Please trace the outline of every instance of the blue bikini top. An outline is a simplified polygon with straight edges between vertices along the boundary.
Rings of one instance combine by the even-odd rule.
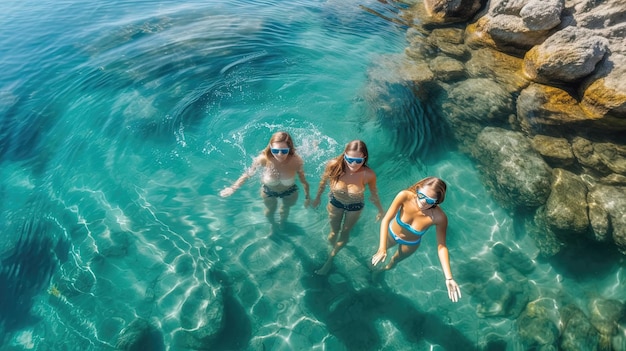
[[[420,237],[424,235],[428,230],[431,227],[429,227],[422,231],[418,231],[413,228],[409,225],[401,220],[401,216],[400,215],[402,208],[400,208],[397,213],[395,218],[398,225],[407,230],[411,233],[415,235]]]

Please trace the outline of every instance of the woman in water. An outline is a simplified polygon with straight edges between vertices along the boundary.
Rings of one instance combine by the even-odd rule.
[[[421,180],[409,188],[398,193],[381,221],[380,232],[380,241],[378,250],[372,258],[372,266],[384,262],[387,255],[387,249],[398,244],[398,248],[388,264],[382,270],[388,270],[394,267],[397,263],[413,254],[420,245],[422,237],[432,225],[435,225],[438,245],[438,254],[450,299],[456,303],[461,296],[460,288],[453,278],[450,267],[449,254],[446,244],[446,234],[448,221],[445,213],[438,205],[445,201],[446,189],[446,183],[441,179],[434,177],[428,177]]]
[[[296,152],[291,136],[285,132],[278,132],[272,135],[266,148],[254,160],[252,166],[239,177],[233,185],[222,190],[219,196],[226,197],[231,195],[260,167],[264,169],[261,179],[262,183],[261,196],[264,201],[266,208],[265,214],[272,226],[272,233],[274,232],[276,223],[274,217],[278,204],[278,199],[282,199],[279,226],[283,227],[289,214],[290,207],[294,205],[298,198],[298,188],[294,181],[297,174],[304,189],[305,197],[304,207],[309,207],[309,185],[306,180],[303,168],[303,160]]]
[[[332,246],[330,254],[323,267],[316,271],[317,274],[326,275],[330,269],[335,255],[345,246],[349,239],[349,233],[359,218],[364,207],[364,195],[366,186],[369,186],[372,201],[378,209],[377,221],[382,218],[384,211],[379,200],[376,183],[376,173],[367,166],[368,152],[365,142],[358,140],[354,140],[347,144],[342,154],[329,161],[321,180],[317,194],[312,204],[315,209],[319,205],[321,196],[328,182],[330,186],[329,203],[327,207],[330,225],[330,233],[327,238]]]

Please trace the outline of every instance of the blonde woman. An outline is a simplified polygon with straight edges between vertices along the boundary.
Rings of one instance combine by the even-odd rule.
[[[274,232],[276,223],[274,218],[278,205],[279,199],[283,200],[280,212],[279,227],[283,226],[288,217],[290,209],[296,202],[298,198],[298,188],[294,180],[297,174],[304,189],[305,199],[304,206],[309,207],[309,185],[304,174],[302,158],[297,154],[290,134],[283,132],[277,132],[271,137],[267,146],[254,160],[250,168],[237,179],[234,184],[222,190],[219,196],[226,197],[231,195],[250,177],[255,173],[257,169],[262,168],[263,172],[261,178],[261,195],[266,207],[265,213],[272,227],[272,233]]]
[[[392,268],[399,262],[413,254],[420,247],[422,236],[427,233],[431,226],[435,225],[439,260],[442,268],[449,297],[453,302],[457,302],[461,295],[460,289],[451,272],[448,249],[446,245],[446,234],[448,222],[447,216],[439,206],[445,199],[447,186],[443,180],[435,177],[427,177],[397,194],[382,220],[380,228],[380,241],[378,250],[372,258],[372,265],[374,266],[385,261],[388,249],[398,244],[398,248],[388,264],[382,270],[388,270]]]
[[[379,199],[376,183],[376,174],[367,164],[369,154],[365,143],[360,140],[354,140],[347,144],[343,152],[328,163],[319,185],[318,191],[312,205],[315,209],[320,203],[320,198],[328,183],[330,186],[329,201],[327,208],[329,216],[330,228],[328,239],[332,247],[330,254],[323,267],[316,271],[317,274],[324,275],[328,273],[332,265],[333,260],[337,253],[347,244],[351,230],[359,218],[365,205],[364,200],[366,187],[369,187],[372,201],[378,209],[377,221],[382,218],[384,211]]]

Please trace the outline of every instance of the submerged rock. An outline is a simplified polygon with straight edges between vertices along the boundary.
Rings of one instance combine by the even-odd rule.
[[[619,145],[611,143],[595,143],[587,139],[580,137],[575,137],[572,143],[572,147],[574,154],[581,165],[588,167],[601,174],[607,175],[613,173],[626,175],[626,145]]]
[[[478,136],[472,150],[472,154],[480,165],[481,173],[485,178],[485,182],[489,185],[495,198],[500,201],[501,205],[507,208],[513,207],[520,208],[531,208],[539,206],[545,203],[550,193],[551,170],[540,155],[533,149],[529,141],[520,133],[497,128],[486,127]]]
[[[447,101],[442,104],[443,114],[447,120],[449,125],[455,126],[452,131],[457,140],[471,144],[472,142],[483,129],[485,124],[492,125],[503,126],[508,122],[507,117],[513,110],[513,100],[509,93],[494,81],[486,78],[478,78],[474,79],[469,79],[453,85],[449,88]]]
[[[559,345],[561,350],[565,351],[596,350],[599,340],[599,335],[597,331],[592,325],[587,317],[578,307],[571,305],[564,307],[562,314],[564,326]]]
[[[621,252],[626,254],[626,216],[623,215],[626,213],[626,187],[622,186],[609,186],[600,184],[591,188],[588,197],[590,219],[595,238],[599,241],[603,241],[612,238],[614,243]]]
[[[525,221],[525,230],[535,243],[542,257],[551,257],[559,253],[563,249],[564,244],[550,228],[547,224],[545,209],[545,206],[540,206],[535,212],[534,217],[530,218]]]
[[[477,301],[476,308],[477,315],[482,318],[493,317],[515,317],[519,314],[529,299],[528,291],[524,287],[526,286],[511,282],[507,282],[495,279],[490,279],[473,292],[473,298]]]
[[[558,326],[560,315],[558,310],[558,306],[555,300],[546,298],[542,298],[529,303],[517,320],[517,324],[519,335],[528,349],[557,349],[560,332]]]
[[[537,83],[532,83],[520,92],[517,101],[517,119],[519,122],[520,128],[530,135],[538,134],[551,135],[549,136],[571,138],[571,134],[575,135],[581,130],[602,130],[604,121],[597,118],[591,118],[579,105],[576,97],[572,93],[561,88]]]
[[[557,233],[568,236],[585,234],[589,226],[589,222],[586,199],[587,197],[587,189],[584,183],[575,174],[562,169],[553,169],[553,175],[552,188],[546,204],[546,220],[551,229]]]
[[[493,264],[492,260],[472,259],[471,262],[459,268],[459,272],[464,278],[464,287],[476,305],[476,313],[480,318],[499,317],[513,317],[518,316],[531,298],[536,295],[532,290],[528,283],[526,278],[518,273],[512,274],[498,271],[497,265]]]
[[[126,351],[138,351],[149,350],[158,351],[166,349],[164,344],[163,335],[159,329],[151,323],[144,319],[138,318],[133,321],[125,328],[121,331],[115,348]]]
[[[600,344],[600,349],[607,350],[611,349],[611,339],[617,330],[617,324],[623,314],[625,307],[624,303],[616,300],[604,299],[595,299],[590,302],[589,308],[591,324],[598,330],[600,337],[599,346]]]
[[[551,166],[555,168],[562,168],[570,166],[574,164],[575,160],[570,143],[564,138],[557,138],[541,135],[537,135],[530,141],[533,147],[544,159]]]
[[[492,252],[497,256],[502,259],[503,262],[509,265],[514,268],[518,271],[523,274],[528,274],[535,270],[535,265],[532,260],[528,257],[522,252],[513,250],[501,243],[496,243],[492,248]]]

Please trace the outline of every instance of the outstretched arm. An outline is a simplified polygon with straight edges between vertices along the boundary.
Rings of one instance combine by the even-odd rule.
[[[448,249],[446,245],[447,219],[443,210],[439,213],[443,215],[436,225],[438,249],[438,255],[442,269],[444,273],[445,281],[449,297],[453,302],[457,302],[461,297],[460,289],[453,277],[450,266],[449,255]]]
[[[400,207],[405,200],[405,196],[404,192],[399,192],[396,196],[381,221],[379,235],[379,246],[378,250],[372,258],[372,265],[375,266],[379,263],[385,261],[387,254],[389,233],[388,232],[389,228],[389,224]]]
[[[262,157],[260,156],[254,159],[252,166],[246,170],[231,186],[227,187],[220,191],[220,197],[227,197],[232,195],[246,180],[254,174],[256,170],[262,163]]]

